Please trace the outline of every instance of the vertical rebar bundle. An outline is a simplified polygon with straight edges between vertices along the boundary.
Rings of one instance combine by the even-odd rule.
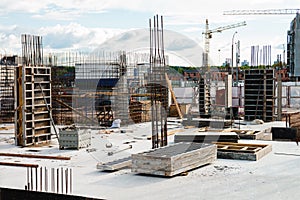
[[[39,167],[41,168],[35,167],[28,167],[27,170],[27,177],[25,189],[32,191],[48,192],[66,194],[70,194],[72,193],[73,183],[72,178],[73,180],[72,169],[70,168],[51,168],[49,169],[45,167]]]
[[[32,66],[38,65],[42,65],[43,57],[42,38],[41,36],[36,36],[24,34],[21,35],[22,51],[22,64],[27,66],[34,65]]]
[[[166,86],[166,76],[165,78],[166,70],[166,62],[164,52],[164,46],[163,23],[163,17],[161,16],[159,24],[159,18],[157,14],[153,19],[153,24],[151,23],[151,19],[149,19],[150,35],[150,62],[149,87],[151,94],[151,100],[152,134],[152,148],[156,148],[168,145],[167,144],[167,127],[168,89]]]
[[[261,49],[258,45],[256,46],[251,46],[251,66],[270,66],[272,65],[271,60],[271,45],[266,45]]]

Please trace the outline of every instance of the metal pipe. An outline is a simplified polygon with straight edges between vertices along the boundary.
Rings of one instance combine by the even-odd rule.
[[[70,168],[70,194],[72,194],[72,189],[73,191],[72,184],[72,168]]]
[[[27,184],[27,190],[29,190],[29,167],[27,167],[27,182],[26,180]]]
[[[45,190],[47,193],[48,189],[48,172],[46,166],[45,168]]]
[[[69,168],[65,169],[65,177],[66,185],[65,183],[66,190],[66,194],[68,194],[68,169]]]
[[[57,182],[56,180],[57,186],[57,193],[59,193],[59,168],[57,168]]]
[[[42,167],[40,167],[40,190],[42,193],[42,185],[43,181],[42,176]]]
[[[35,175],[36,187],[36,191],[38,191],[38,168],[35,168]]]
[[[63,175],[64,177],[63,172],[63,168],[61,168],[61,192],[63,195],[63,185],[64,187],[63,180],[64,180]]]
[[[31,166],[30,170],[31,180],[30,178],[31,186],[31,191],[33,191],[33,169]]]
[[[234,38],[237,33],[237,31],[235,31],[232,37],[232,42],[231,55],[231,68],[232,66],[231,70],[231,74],[233,74],[233,53],[234,49],[233,51],[234,47]]]

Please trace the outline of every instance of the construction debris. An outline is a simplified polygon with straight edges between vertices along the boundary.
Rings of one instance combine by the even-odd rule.
[[[123,149],[115,151],[111,151],[107,153],[109,154],[106,155],[110,156],[114,155],[114,154],[122,152],[126,150],[132,149],[132,145],[129,145],[129,146]]]

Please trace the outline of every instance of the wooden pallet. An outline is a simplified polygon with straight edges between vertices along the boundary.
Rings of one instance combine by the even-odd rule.
[[[250,144],[234,143],[220,142],[216,142],[217,148],[217,157],[220,158],[228,159],[247,160],[256,161],[260,159],[272,151],[272,146],[268,144]]]
[[[168,146],[137,154],[132,154],[132,172],[139,173],[155,175],[166,176],[173,176],[193,169],[213,162],[216,160],[217,152],[217,146],[213,144],[205,144],[185,142],[181,142]]]

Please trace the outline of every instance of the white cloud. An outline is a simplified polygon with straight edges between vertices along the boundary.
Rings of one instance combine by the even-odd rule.
[[[44,51],[48,52],[63,51],[91,51],[98,47],[102,43],[108,39],[116,35],[125,31],[121,29],[116,29],[88,28],[79,24],[75,23],[71,23],[67,25],[59,25],[43,27],[31,32],[32,31],[27,32],[23,29],[16,25],[8,27],[4,26],[0,26],[0,41],[2,52],[0,50],[0,54],[4,54],[5,51],[8,54],[21,54],[21,45],[20,38],[21,34],[26,33],[43,36],[43,41]]]
[[[170,27],[175,27],[179,25],[185,25],[181,32],[187,34],[198,34],[197,39],[202,46],[203,42],[203,38],[201,34],[205,26],[205,19],[209,19],[210,28],[214,28],[231,24],[246,20],[248,24],[246,31],[239,31],[238,35],[242,42],[243,55],[249,55],[251,45],[260,44],[270,44],[275,47],[285,42],[286,36],[286,28],[293,16],[281,16],[277,18],[272,18],[260,16],[224,16],[222,12],[226,10],[245,9],[261,9],[300,8],[300,2],[292,0],[255,0],[246,2],[239,0],[230,0],[222,1],[212,0],[208,1],[200,0],[150,0],[121,0],[38,0],[1,0],[0,7],[0,16],[9,18],[9,13],[28,13],[35,19],[55,19],[55,21],[66,20],[75,21],[83,15],[87,13],[95,13],[108,12],[115,9],[150,13],[163,15],[165,24]],[[34,29],[22,27],[20,25],[6,26],[0,24],[0,41],[2,48],[5,47],[6,51],[16,52],[20,52],[21,46],[19,39],[21,33],[27,33],[41,35],[43,36],[44,46],[47,50],[90,50],[95,48],[108,39],[127,30],[117,29],[89,28],[85,24],[71,23],[67,25],[46,26]],[[223,60],[230,55],[230,48],[224,48],[220,54],[217,50],[227,44],[231,39],[233,30],[223,32],[219,37],[212,36],[211,45],[211,57],[218,58],[223,53]],[[284,34],[280,33],[274,32],[274,26],[279,30],[284,30]],[[262,22],[266,24],[255,29],[252,28]],[[142,41],[146,38],[138,38]]]

